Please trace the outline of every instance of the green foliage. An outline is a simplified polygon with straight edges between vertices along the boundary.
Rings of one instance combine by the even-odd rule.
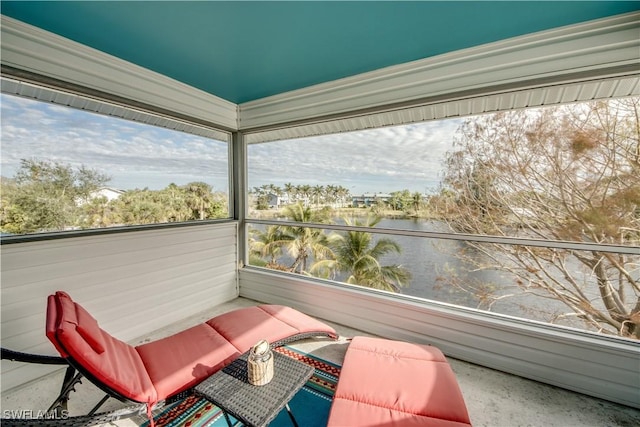
[[[119,222],[124,225],[162,223],[223,218],[227,215],[225,194],[216,194],[208,184],[201,182],[193,182],[180,187],[173,183],[161,190],[137,189],[128,191],[110,203],[112,207],[111,218],[108,222],[112,224]],[[99,223],[94,223],[90,226],[99,226]]]
[[[290,267],[290,271],[301,273],[307,272],[307,263],[310,257],[316,260],[325,259],[333,256],[329,245],[333,236],[332,234],[328,235],[320,229],[300,226],[281,226],[280,229],[282,244],[287,252],[294,260]],[[309,207],[305,207],[300,203],[285,207],[285,214],[287,218],[295,222],[305,223],[312,222],[321,223],[329,221],[325,213],[313,210]]]
[[[254,205],[257,210],[266,210],[270,208],[269,203],[269,196],[275,196],[279,197],[286,196],[286,204],[290,204],[301,203],[305,206],[312,205],[316,207],[325,206],[343,207],[350,205],[350,193],[347,188],[337,185],[317,185],[313,186],[307,185],[294,185],[291,183],[286,183],[283,188],[273,184],[266,184],[253,188],[250,193],[252,195]]]
[[[390,253],[400,253],[401,249],[397,243],[387,238],[381,238],[375,239],[372,233],[360,231],[350,231],[339,234],[330,244],[336,259],[326,263],[319,263],[313,267],[320,271],[327,268],[347,275],[346,283],[394,292],[409,282],[411,276],[408,270],[398,265],[381,265],[380,259]],[[380,217],[370,215],[364,222],[359,220],[351,221],[347,218],[343,219],[346,224],[361,227],[374,227],[380,222]]]
[[[389,253],[400,253],[400,247],[391,239],[381,238],[374,241],[373,234],[365,232],[355,231],[340,233],[333,232],[327,233],[321,229],[294,225],[272,225],[263,230],[251,229],[250,252],[250,261],[252,265],[266,266],[268,268],[325,278],[333,278],[338,274],[348,275],[347,283],[395,292],[410,280],[410,273],[404,268],[397,265],[381,265],[380,258]],[[290,221],[302,223],[329,223],[330,219],[326,209],[315,210],[300,203],[285,207],[285,214]],[[370,216],[366,222],[355,221],[353,225],[373,227],[380,221],[379,217]],[[292,261],[290,265],[284,265],[284,254]],[[352,225],[349,219],[345,219],[346,225]]]
[[[20,168],[13,180],[2,179],[2,216],[0,220],[0,228],[4,231],[17,234],[70,229],[76,227],[79,213],[79,203],[88,200],[91,193],[109,181],[109,177],[96,171],[88,169],[83,166],[75,169],[70,165],[39,160],[28,160],[22,159]]]
[[[124,192],[119,198],[111,201],[94,194],[111,180],[105,175],[82,166],[78,168],[59,163],[37,160],[22,160],[21,166],[13,179],[1,178],[2,189],[0,217],[0,229],[4,232],[19,234],[49,231],[59,231],[80,228],[101,228],[113,226],[135,225],[221,218],[227,216],[226,194],[214,193],[211,186],[203,182],[195,182],[182,186],[172,184],[161,190],[137,189]]]
[[[392,197],[389,201],[389,206],[395,210],[404,212],[408,212],[410,208],[413,204],[412,196],[409,190],[405,189],[403,190],[390,193]]]
[[[285,239],[280,227],[271,225],[264,231],[253,229],[250,231],[251,237],[250,243],[251,257],[251,265],[258,265],[265,266],[268,264],[273,265],[277,264],[276,259],[282,255],[282,243]]]

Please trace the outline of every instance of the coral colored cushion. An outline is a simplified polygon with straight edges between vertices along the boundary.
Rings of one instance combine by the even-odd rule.
[[[166,338],[136,347],[138,352],[157,391],[160,400],[192,387],[196,385],[237,358],[241,353],[223,337],[207,324],[201,324]]]
[[[96,323],[88,326],[84,333],[96,334],[95,326],[103,338],[94,340],[93,344],[100,343],[105,351],[99,354],[78,330],[78,323],[87,320],[86,316],[92,317],[78,305],[64,292],[57,292],[52,300],[50,299],[47,330],[54,334],[52,341],[56,347],[60,346],[63,350],[62,355],[67,354],[101,383],[130,400],[141,402],[155,402],[157,395],[143,363],[135,348],[111,336],[99,328]],[[76,315],[80,312],[85,314]]]
[[[57,295],[50,295],[47,300],[46,323],[46,335],[51,342],[62,357],[68,357],[68,355],[59,341],[57,337],[57,333],[59,321],[58,320],[60,309],[57,296]]]
[[[328,334],[334,338],[338,337],[335,330],[327,325],[292,308],[278,305],[261,305],[236,310],[218,316],[206,322],[222,335],[242,353],[247,351],[260,340],[265,339],[270,343],[290,337],[297,334],[315,332]]]
[[[77,322],[77,332],[83,337],[96,353],[100,354],[105,351],[105,342],[102,331],[97,322],[84,308],[77,304],[75,304]]]
[[[330,412],[328,427],[357,426],[383,426],[387,427],[422,426],[455,427],[470,426],[470,422],[465,404],[454,374],[441,351],[434,347],[375,338],[355,337],[348,347],[338,384]]]
[[[335,330],[324,323],[290,307],[279,305],[261,305],[257,307],[282,322],[287,324],[296,329],[297,329],[298,333],[311,333],[315,332],[328,334],[332,338],[336,340],[338,336]],[[279,339],[287,338],[285,336]]]

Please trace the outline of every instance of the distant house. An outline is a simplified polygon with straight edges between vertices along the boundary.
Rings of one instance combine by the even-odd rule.
[[[289,204],[289,196],[286,194],[281,195],[277,195],[273,193],[269,193],[268,196],[268,202],[269,208],[276,209],[277,209],[283,206]]]
[[[389,201],[392,197],[392,195],[387,193],[365,193],[361,195],[354,195],[352,198],[352,207],[369,207],[376,204],[385,203]]]
[[[108,202],[119,198],[119,197],[126,192],[123,190],[117,189],[110,187],[102,187],[95,191],[90,193],[88,199],[77,199],[76,202],[78,205],[82,205],[90,200],[97,198],[102,197],[106,198]]]
[[[99,197],[106,197],[108,201],[114,200],[120,197],[125,191],[109,187],[102,187],[96,191],[91,193],[90,198],[91,199]]]

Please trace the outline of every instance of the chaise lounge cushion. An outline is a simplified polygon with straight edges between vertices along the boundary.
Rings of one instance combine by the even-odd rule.
[[[240,353],[246,352],[259,340],[268,338],[269,342],[280,341],[296,335],[324,331],[336,338],[337,336],[331,328],[327,329],[327,325],[292,308],[279,305],[260,305],[229,312],[215,317],[205,322],[235,346]]]
[[[429,426],[444,427],[455,427],[470,426],[470,422],[465,404],[454,374],[441,351],[434,347],[375,338],[355,337],[349,345],[330,412],[328,427],[360,426],[395,427]]]
[[[47,335],[63,357],[69,357],[74,361],[74,365],[80,367],[86,372],[91,374],[99,383],[121,395],[138,402],[154,402],[158,400],[156,390],[136,349],[132,346],[117,339],[100,329],[94,318],[64,292],[57,292],[54,296],[50,296],[47,311]],[[103,342],[104,353],[97,352],[92,346],[91,342]],[[95,334],[93,339],[87,340],[84,335],[90,332]],[[85,334],[81,334],[79,330],[83,330]],[[85,312],[79,316],[76,314]]]
[[[190,388],[211,375],[237,358],[241,353],[214,329],[206,324],[200,324],[166,338],[138,346],[136,349],[157,392],[161,399],[173,395]]]
[[[227,365],[261,339],[273,342],[298,336],[322,335],[337,338],[335,330],[329,326],[289,307],[264,305],[239,309],[216,317],[204,323],[160,340],[134,347],[113,337],[99,327],[95,319],[64,292],[58,292],[48,298],[46,331],[48,337],[62,356],[70,358],[72,363],[101,386],[130,400],[152,404],[194,386],[218,370]]]

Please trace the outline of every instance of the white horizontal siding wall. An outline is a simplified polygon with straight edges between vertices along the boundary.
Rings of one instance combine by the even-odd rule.
[[[1,249],[2,272],[1,277],[1,338],[3,347],[19,351],[54,355],[56,351],[45,336],[45,316],[47,296],[58,290],[66,291],[95,317],[103,329],[122,340],[131,342],[163,327],[237,297],[237,224],[233,222],[48,240],[3,245]],[[53,370],[14,362],[2,361],[2,391],[7,390]]]
[[[635,343],[597,337],[592,335],[549,327],[545,325],[513,320],[434,303],[420,302],[410,298],[400,298],[347,286],[326,284],[252,268],[246,268],[239,271],[240,296],[264,302],[290,305],[314,316],[385,337],[435,345],[449,356],[626,405],[640,408],[640,347]]]

